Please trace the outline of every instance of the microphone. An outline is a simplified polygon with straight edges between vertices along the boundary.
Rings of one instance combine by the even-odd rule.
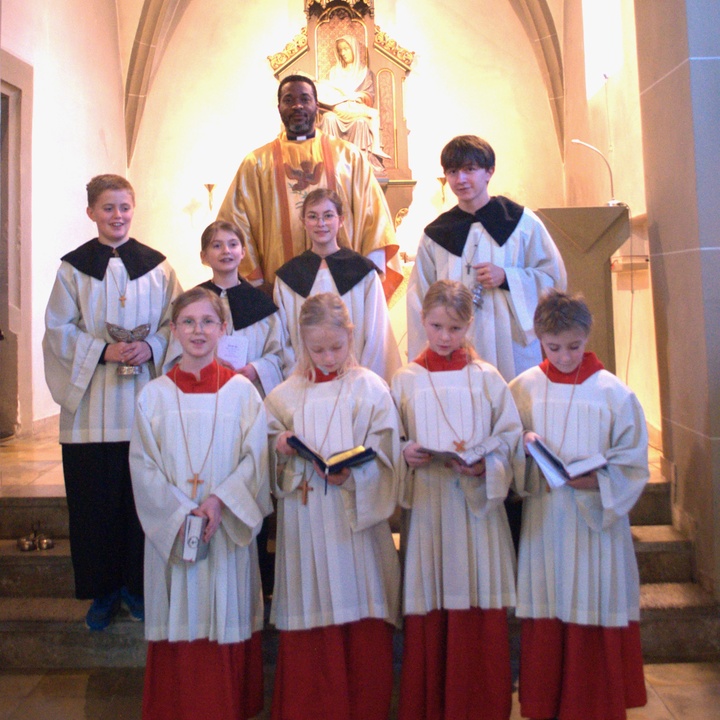
[[[597,153],[602,158],[606,165],[609,173],[611,194],[611,198],[607,203],[608,206],[616,206],[623,205],[622,201],[615,199],[614,192],[613,173],[610,165],[604,154],[596,147],[578,139],[573,139],[570,141],[574,144],[578,144],[584,146]]]

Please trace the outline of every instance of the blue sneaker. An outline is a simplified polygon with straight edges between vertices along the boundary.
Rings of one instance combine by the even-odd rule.
[[[116,591],[103,597],[94,599],[86,615],[86,625],[90,630],[97,631],[101,631],[107,628],[120,607],[120,592]]]
[[[132,594],[126,587],[123,587],[120,592],[121,598],[128,611],[132,619],[136,621],[144,621],[144,598],[141,596]]]

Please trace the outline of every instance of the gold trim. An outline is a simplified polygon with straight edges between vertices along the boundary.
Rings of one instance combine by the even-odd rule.
[[[401,46],[385,32],[375,25],[375,29],[374,48],[390,59],[393,60],[408,71],[410,70],[415,58],[415,53]]]
[[[307,30],[304,26],[300,31],[291,41],[287,43],[283,50],[273,55],[266,57],[276,78],[282,70],[300,57],[308,51],[308,45]]]

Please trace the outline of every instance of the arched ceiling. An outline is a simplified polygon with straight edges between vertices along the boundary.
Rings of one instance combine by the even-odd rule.
[[[154,75],[161,62],[164,52],[183,13],[192,0],[145,0],[142,9],[135,36],[128,69],[125,91],[125,116],[127,151],[127,164],[131,162],[147,97],[149,93]],[[508,0],[520,20],[531,43],[547,90],[561,156],[564,157],[564,81],[561,45],[547,0]]]

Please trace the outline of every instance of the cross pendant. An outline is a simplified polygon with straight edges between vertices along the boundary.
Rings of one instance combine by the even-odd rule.
[[[470,274],[472,267],[472,266],[470,262],[467,262],[465,267],[466,269],[466,274]]]
[[[314,490],[310,485],[307,479],[303,479],[300,484],[302,495],[302,504],[307,506],[308,498],[308,493]]]
[[[457,441],[452,441],[455,447],[456,452],[464,452],[466,449],[466,445],[465,440],[461,440]]]
[[[194,473],[192,479],[188,479],[187,482],[192,483],[193,487],[191,499],[196,499],[197,493],[197,489],[199,484],[204,484],[204,481],[200,479],[198,473]]]
[[[122,308],[125,308],[125,304],[127,299],[125,295],[120,295],[119,300]]]

